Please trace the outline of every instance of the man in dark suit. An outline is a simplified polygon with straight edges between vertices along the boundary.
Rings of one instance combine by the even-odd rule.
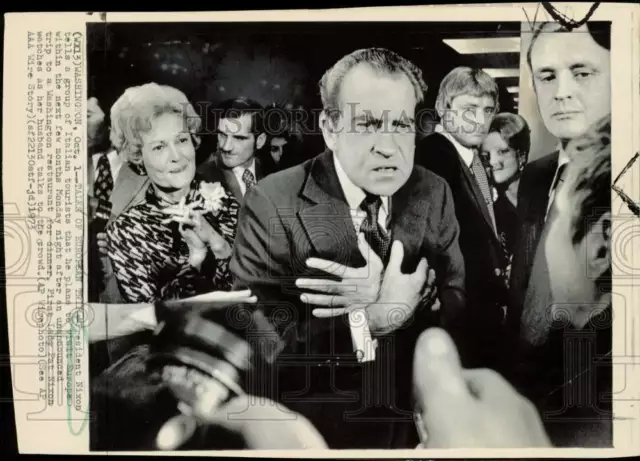
[[[525,307],[521,321],[524,339],[528,346],[519,358],[516,384],[521,392],[533,401],[541,415],[554,446],[575,446],[611,447],[613,442],[611,405],[612,375],[611,356],[612,346],[611,237],[612,229],[611,206],[611,151],[610,118],[606,117],[587,135],[572,140],[565,147],[571,157],[563,183],[558,184],[538,250],[544,256],[549,275],[549,281],[531,278],[531,286],[541,283],[549,283],[550,302]]]
[[[215,113],[219,115],[218,126],[218,150],[214,153],[199,166],[198,171],[208,181],[215,180],[219,177],[218,170],[222,173],[223,183],[233,194],[241,205],[248,190],[266,175],[260,160],[258,153],[265,145],[267,137],[264,127],[264,119],[263,108],[258,102],[245,98],[237,98],[223,102]]]
[[[414,346],[419,333],[435,323],[448,328],[454,326],[465,309],[464,262],[457,242],[459,233],[450,189],[443,179],[413,164],[415,141],[415,110],[426,88],[419,69],[403,58],[385,49],[362,49],[345,56],[326,72],[319,85],[323,103],[322,132],[328,149],[313,160],[267,177],[249,191],[240,215],[231,269],[237,280],[237,289],[248,287],[258,298],[257,308],[249,305],[254,317],[250,329],[264,341],[270,329],[273,336],[272,350],[263,347],[263,355],[277,367],[277,397],[288,407],[306,416],[319,429],[331,448],[383,448],[414,447],[418,442],[412,418],[411,375]],[[434,270],[440,308],[429,299],[433,294],[427,275],[429,266]]]
[[[466,344],[457,344],[464,351],[467,347],[475,352],[471,355],[463,354],[466,366],[498,366],[498,361],[503,355],[500,341],[504,336],[501,330],[508,300],[503,247],[497,233],[491,192],[488,179],[477,149],[483,141],[498,107],[498,88],[494,80],[484,71],[467,67],[459,67],[452,70],[442,81],[436,101],[436,109],[441,120],[434,133],[424,138],[416,148],[416,162],[445,179],[451,188],[454,199],[456,216],[460,226],[460,246],[465,261],[466,285],[467,295],[473,307],[470,311],[468,335],[464,335]]]
[[[518,212],[519,230],[513,258],[510,285],[510,304],[508,324],[516,336],[520,335],[526,343],[535,344],[544,340],[532,328],[521,329],[523,306],[527,306],[525,316],[537,315],[542,317],[551,300],[548,270],[544,254],[540,253],[540,241],[545,237],[543,232],[553,204],[556,186],[562,183],[566,167],[572,160],[566,149],[568,143],[585,135],[598,120],[610,114],[611,108],[610,98],[611,86],[610,74],[609,25],[589,24],[568,32],[555,23],[545,23],[534,32],[527,55],[527,60],[533,76],[533,83],[540,115],[546,127],[559,141],[558,150],[528,164],[523,171],[518,191]]]

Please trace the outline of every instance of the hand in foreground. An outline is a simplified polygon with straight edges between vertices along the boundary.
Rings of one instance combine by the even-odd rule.
[[[287,449],[328,449],[326,443],[315,427],[305,418],[268,399],[241,396],[234,399],[217,410],[214,414],[197,416],[200,423],[210,424],[227,430],[240,436],[248,449],[260,450]],[[196,419],[190,416],[178,415],[166,423],[158,435],[157,441],[158,447],[163,450],[174,450],[180,447],[194,434],[196,427]]]
[[[148,329],[154,329],[157,325],[154,303],[117,304],[89,303],[90,312],[87,316],[88,330],[89,342],[95,342],[127,335]],[[178,300],[166,301],[166,305],[173,310],[188,308],[192,309],[210,309],[219,304],[221,308],[225,308],[231,304],[240,303],[255,304],[258,298],[248,290],[239,291],[216,291]]]
[[[370,247],[361,233],[358,237],[358,246],[366,262],[366,266],[359,268],[352,268],[327,260],[316,258],[310,258],[307,262],[307,266],[339,277],[343,280],[338,281],[325,279],[296,279],[296,285],[300,288],[322,292],[322,294],[303,293],[300,300],[312,304],[332,307],[314,309],[313,315],[317,317],[333,317],[347,313],[354,308],[374,302],[378,298],[383,268],[382,261]]]
[[[510,384],[495,371],[487,369],[462,369],[456,347],[450,336],[443,329],[433,328],[422,333],[417,343],[414,364],[414,385],[417,408],[422,418],[427,439],[425,448],[519,448],[552,447],[537,411],[531,402],[518,393]]]
[[[370,327],[373,333],[380,334],[388,334],[410,321],[417,307],[425,300],[435,311],[439,305],[437,298],[434,303],[436,290],[435,285],[435,272],[429,268],[426,258],[422,258],[416,269],[413,273],[406,274],[402,273],[401,267],[404,256],[403,244],[399,241],[394,241],[392,245],[388,264],[384,276],[379,298],[375,303],[369,305],[366,309]]]
[[[101,255],[108,255],[108,241],[107,234],[104,232],[100,232],[96,234],[96,241],[98,246],[98,250]]]

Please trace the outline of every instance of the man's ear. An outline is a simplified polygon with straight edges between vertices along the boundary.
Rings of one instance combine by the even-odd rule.
[[[330,150],[334,151],[337,143],[337,133],[336,128],[334,123],[325,111],[322,111],[319,119],[322,132],[324,140],[326,145]]]
[[[261,133],[256,139],[256,150],[260,150],[264,145],[266,143],[267,137],[266,133]]]
[[[611,212],[607,210],[591,228],[587,236],[587,254],[589,271],[589,275],[594,278],[598,278],[607,271],[611,271]]]
[[[444,105],[441,100],[437,100],[435,104],[435,108],[439,118],[440,118],[441,122],[444,117],[445,111]]]

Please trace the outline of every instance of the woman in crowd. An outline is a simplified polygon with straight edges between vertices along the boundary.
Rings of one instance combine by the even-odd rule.
[[[507,113],[501,113],[494,118],[489,128],[489,132],[482,145],[482,154],[489,160],[492,181],[494,186],[494,209],[498,231],[504,247],[508,268],[514,249],[514,241],[517,224],[517,216],[516,211],[519,180],[522,172],[527,162],[530,149],[530,129],[525,119],[517,114]]]
[[[197,135],[202,122],[184,94],[175,88],[149,83],[138,88],[124,109],[123,130],[114,147],[127,155],[129,161],[144,170],[150,182],[143,202],[129,209],[112,222],[107,229],[108,241],[108,253],[122,295],[126,302],[135,303],[183,298],[216,290],[229,290],[231,286],[231,275],[228,268],[236,227],[239,207],[232,194],[228,193],[220,183],[207,183],[196,177],[196,150],[201,142]]]
[[[265,110],[265,122],[269,139],[264,157],[264,162],[269,172],[272,173],[284,170],[302,163],[305,159],[301,157],[302,141],[301,128],[295,126],[295,114],[283,107],[276,104],[271,104]]]

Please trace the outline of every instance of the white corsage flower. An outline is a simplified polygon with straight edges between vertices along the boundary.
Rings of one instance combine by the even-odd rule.
[[[199,191],[202,197],[202,205],[206,212],[212,212],[215,214],[219,211],[222,206],[222,200],[228,196],[220,182],[212,183],[202,182]]]

